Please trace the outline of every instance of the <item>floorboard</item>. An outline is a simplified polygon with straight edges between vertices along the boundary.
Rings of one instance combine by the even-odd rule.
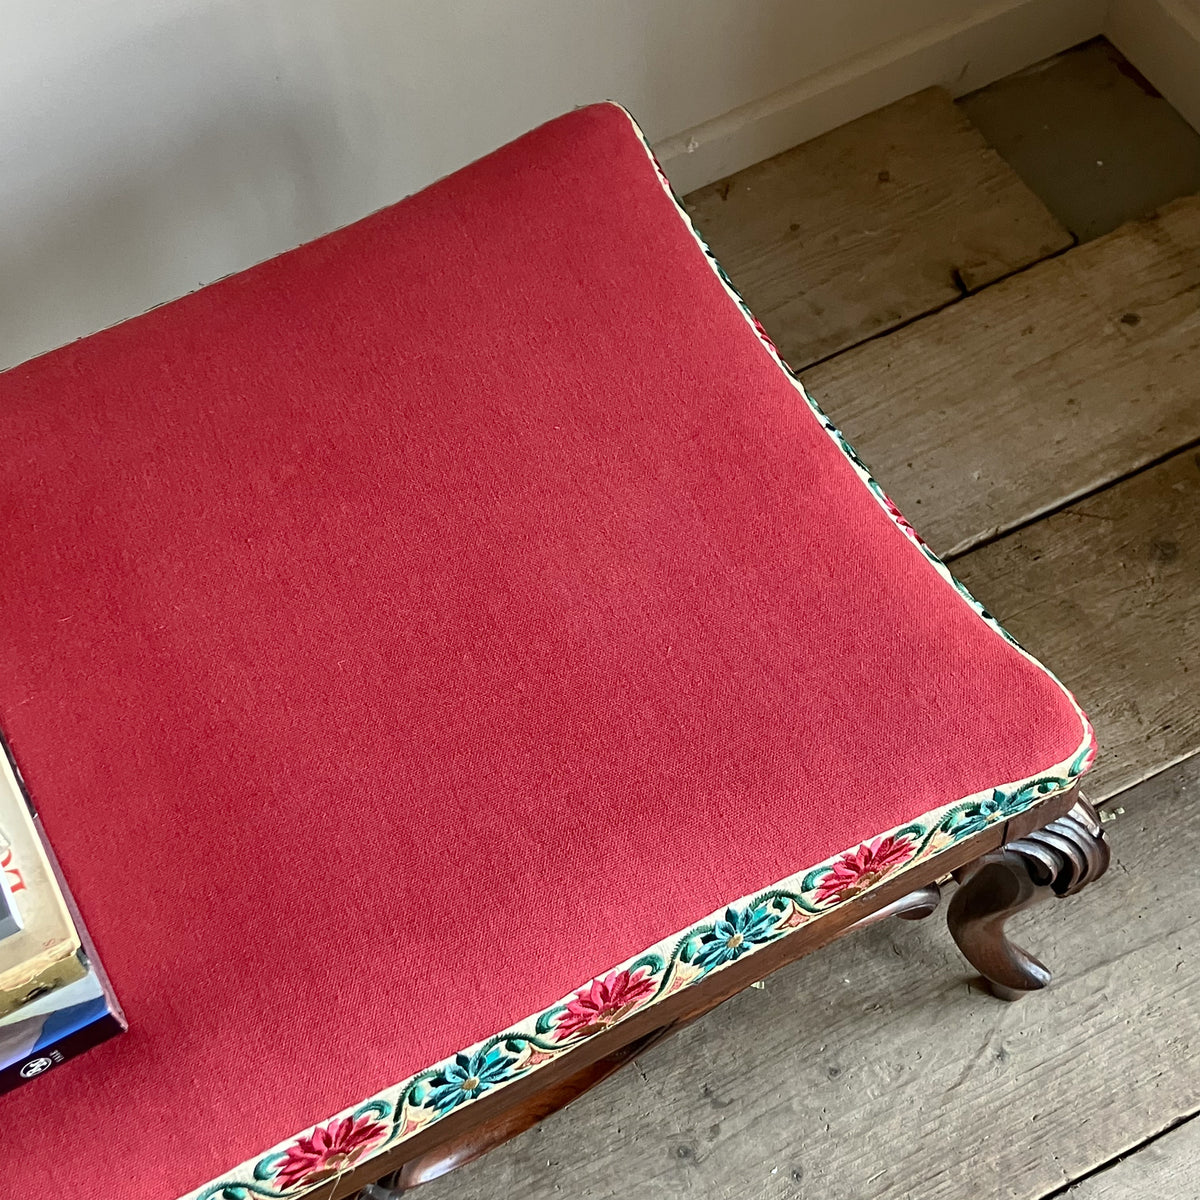
[[[684,201],[703,234],[788,361],[798,368],[940,307],[973,290],[1073,244],[1071,237],[941,90],[931,88],[689,195]]]
[[[1200,1195],[1200,1118],[1193,1118],[1109,1168],[1072,1187],[1063,1194],[1062,1200],[1196,1200]]]
[[[939,917],[914,925],[898,921],[862,931],[776,974],[671,1039],[573,1106],[479,1162],[427,1187],[428,1200],[483,1200],[506,1194],[526,1199],[777,1200],[819,1196],[826,1200],[957,1200],[970,1195],[1036,1200],[1136,1146],[1200,1107],[1200,874],[1194,867],[1200,856],[1200,758],[1142,783],[1109,828],[1117,860],[1108,875],[1079,897],[1042,906],[1021,920],[1020,938],[1057,970],[1053,991],[1008,1006],[975,991]]]
[[[1093,799],[1102,800],[1200,749],[1200,572],[1200,451],[1188,450],[1103,492],[958,559],[952,566],[958,576],[1026,648],[1051,666],[1076,695],[1095,724],[1102,751],[1086,787]]]
[[[957,101],[964,113],[1048,207],[1081,240],[1089,240],[1150,212],[1178,197],[1200,191],[1200,136],[1109,42],[1100,38],[986,87]]]
[[[942,555],[954,555],[1110,482],[1200,437],[1200,196],[1178,200],[1153,219],[1137,222],[1015,276],[928,318],[820,364],[802,375],[808,389],[836,421],[909,519]]]

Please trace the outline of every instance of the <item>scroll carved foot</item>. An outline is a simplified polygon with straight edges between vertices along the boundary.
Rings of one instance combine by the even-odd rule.
[[[953,938],[969,962],[981,973],[996,996],[1011,1001],[1050,983],[1051,973],[1041,962],[1008,939],[1004,926],[1012,915],[1046,898],[1073,894],[1104,873],[1110,862],[1110,851],[1095,810],[1081,795],[1068,814],[986,856],[958,872],[960,885],[948,907],[947,920]]]

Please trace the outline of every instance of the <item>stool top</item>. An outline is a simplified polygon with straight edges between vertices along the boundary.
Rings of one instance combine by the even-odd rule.
[[[129,1032],[0,1099],[6,1191],[25,1200],[174,1200],[179,1196],[299,1195],[658,997],[667,978],[693,980],[793,927],[754,897],[783,880],[800,924],[943,846],[1066,786],[1091,758],[1092,731],[1063,687],[1000,632],[917,540],[779,362],[707,256],[623,109],[599,104],[556,120],[395,207],[180,300],[0,375],[3,594],[0,598],[0,721],[130,1023]]]

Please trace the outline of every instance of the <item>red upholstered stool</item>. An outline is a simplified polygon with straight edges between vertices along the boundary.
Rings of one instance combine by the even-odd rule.
[[[531,1123],[676,1024],[876,912],[933,906],[936,880],[960,871],[950,922],[968,957],[1008,995],[1044,984],[1045,972],[1004,940],[1005,913],[1041,894],[1075,889],[1105,865],[1098,827],[1073,790],[1094,751],[1090,726],[1068,693],[949,577],[782,363],[698,239],[624,110],[605,104],[562,117],[405,202],[312,244],[0,376],[3,496],[0,721],[130,1022],[130,1031],[0,1099],[4,1194],[22,1200],[215,1200],[345,1194],[394,1168],[407,1186]]]

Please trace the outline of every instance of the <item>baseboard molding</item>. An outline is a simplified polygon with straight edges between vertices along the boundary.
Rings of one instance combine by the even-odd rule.
[[[1200,131],[1200,0],[1111,0],[1104,32],[1109,39],[1192,126]]]
[[[1108,5],[1105,0],[1000,0],[983,6],[969,18],[942,23],[871,51],[656,144],[655,150],[677,192],[686,193],[926,87],[940,85],[959,96],[1104,32]],[[1148,0],[1167,8],[1175,0]],[[1128,0],[1129,7],[1140,8],[1144,0]]]

